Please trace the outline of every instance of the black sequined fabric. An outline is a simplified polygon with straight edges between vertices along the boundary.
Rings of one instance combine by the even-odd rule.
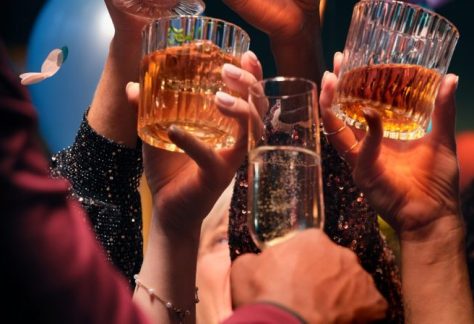
[[[135,149],[131,149],[111,141],[97,134],[88,124],[85,117],[73,145],[53,156],[51,168],[53,177],[63,177],[69,180],[72,186],[71,191],[71,196],[79,201],[86,211],[98,239],[106,251],[108,259],[126,276],[131,286],[134,286],[133,275],[139,272],[142,262],[142,220],[140,200],[138,189],[139,182],[142,171],[141,144]]]
[[[394,255],[381,235],[379,229],[376,212],[369,207],[363,194],[355,187],[349,166],[342,159],[321,134],[324,190],[325,218],[325,231],[334,242],[351,249],[357,254],[364,269],[372,275],[379,290],[387,300],[390,306],[385,323],[403,323],[403,307],[401,293],[401,284],[399,272]],[[247,164],[243,164],[238,170],[230,209],[229,232],[229,241],[231,258],[234,259],[244,253],[259,253],[258,249],[253,242],[247,227]]]
[[[464,189],[461,195],[462,207],[463,214],[466,227],[466,238],[467,258],[469,274],[470,278],[471,290],[474,296],[474,181],[472,181],[469,186]]]

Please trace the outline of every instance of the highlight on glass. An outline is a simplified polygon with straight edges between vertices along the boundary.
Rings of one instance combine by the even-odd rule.
[[[427,131],[441,79],[446,73],[459,37],[458,29],[445,18],[425,8],[401,1],[383,0],[361,0],[354,8],[351,23],[344,50],[344,56],[339,76],[339,81],[333,104],[333,109],[338,117],[357,129],[366,129],[367,125],[362,113],[362,108],[376,109],[382,116],[385,137],[400,140],[411,140],[423,137]]]
[[[192,16],[177,16],[157,19],[143,30],[143,57],[140,70],[140,95],[138,119],[138,134],[143,141],[153,146],[172,151],[181,151],[169,139],[167,133],[169,126],[175,125],[192,134],[204,142],[217,149],[233,146],[236,140],[237,125],[236,121],[221,114],[213,101],[216,91],[223,91],[237,95],[228,89],[221,78],[221,69],[224,63],[231,63],[240,67],[240,56],[249,49],[250,38],[240,27],[222,20],[208,17]]]
[[[249,177],[248,200],[248,222],[251,235],[257,245],[261,248],[286,240],[299,231],[312,227],[323,227],[323,205],[318,115],[317,106],[316,85],[311,81],[299,78],[289,78],[279,77],[260,81],[250,87],[249,96],[250,109],[249,124],[249,142],[248,167]]]

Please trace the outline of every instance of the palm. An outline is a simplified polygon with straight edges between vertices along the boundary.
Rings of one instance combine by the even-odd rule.
[[[457,208],[448,198],[457,195],[457,185],[458,171],[455,153],[451,148],[435,141],[430,134],[421,143],[402,150],[391,147],[387,145],[382,145],[379,157],[372,165],[357,163],[354,170],[355,180],[364,192],[368,193],[368,198],[373,206],[394,226],[406,230],[411,230],[425,225],[442,215],[453,214],[457,212]]]
[[[150,21],[145,18],[143,18],[126,13],[118,9],[114,3],[117,0],[104,0],[110,15],[113,22],[116,33],[122,33],[131,34],[136,36],[140,36],[142,28]]]
[[[225,0],[226,4],[250,24],[272,36],[276,35],[286,39],[296,36],[302,29],[308,17],[319,17],[319,4],[320,0],[249,0],[245,1],[239,0]]]
[[[145,146],[144,151],[144,165],[147,179],[157,210],[167,210],[168,219],[157,217],[153,218],[168,228],[173,228],[182,231],[184,227],[192,229],[199,225],[204,217],[210,210],[221,193],[231,180],[235,171],[240,163],[244,152],[241,148],[235,148],[213,152],[212,167],[202,168],[193,160],[185,154],[171,153]]]

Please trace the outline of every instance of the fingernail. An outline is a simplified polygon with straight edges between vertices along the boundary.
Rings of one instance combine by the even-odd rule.
[[[329,73],[329,71],[325,71],[323,74],[321,81],[321,89],[324,89],[326,81],[327,76]]]
[[[259,64],[260,64],[258,59],[255,53],[249,50],[247,53],[248,53],[248,56],[250,60],[250,63],[255,66],[259,66]]]
[[[183,132],[179,127],[173,124],[169,126],[168,131],[168,132],[173,134],[175,136],[182,136]]]
[[[226,63],[226,64],[223,65],[223,70],[224,74],[231,78],[236,79],[240,79],[240,78],[242,74],[241,69],[231,64]]]
[[[366,107],[361,109],[363,114],[365,118],[369,117],[370,118],[374,116],[374,111],[371,109]]]
[[[455,77],[455,90],[457,90],[459,82],[459,77],[457,74]]]
[[[218,91],[215,96],[216,100],[216,103],[220,106],[226,107],[228,108],[232,107],[235,103],[235,98],[232,96],[224,92]]]
[[[135,82],[128,82],[126,85],[126,90],[128,90],[136,84]]]

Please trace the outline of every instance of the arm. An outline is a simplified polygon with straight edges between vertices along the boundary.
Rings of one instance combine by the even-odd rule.
[[[141,147],[134,149],[113,142],[98,134],[92,129],[84,118],[73,145],[53,156],[51,168],[53,177],[65,177],[71,184],[72,196],[82,204],[93,227],[98,240],[106,251],[108,258],[128,279],[133,287],[133,275],[137,273],[141,266],[143,254],[142,250],[141,217],[141,208],[138,190],[139,181],[142,171]]]
[[[108,56],[92,102],[88,117],[89,124],[97,133],[113,141],[131,148],[137,147],[137,121],[136,110],[128,101],[124,90],[128,82],[138,80],[139,66],[141,55],[141,30],[148,21],[144,19],[121,12],[112,4],[112,0],[105,0],[110,15],[114,24],[115,32],[113,39],[110,45]]]
[[[247,145],[246,133],[247,121],[247,102],[240,98],[222,94],[215,96],[216,103],[223,114],[236,120],[239,126],[236,143],[231,148],[214,150],[191,135],[176,127],[170,127],[168,134],[171,140],[187,154],[156,149],[148,145],[144,144],[144,168],[153,199],[153,214],[147,251],[139,275],[139,280],[146,286],[153,289],[157,296],[165,302],[171,302],[175,307],[188,312],[186,323],[193,323],[195,319],[195,288],[197,255],[202,221],[233,177],[238,167],[245,157]],[[239,69],[239,77],[223,68],[223,80],[228,84],[229,88],[245,97],[249,85],[256,81],[254,75],[261,75],[261,70],[254,63],[249,52],[242,57],[242,66],[247,70]],[[175,322],[179,312],[175,309],[168,310],[157,297],[150,298],[150,292],[139,284],[135,291],[134,298],[157,323]],[[128,90],[130,98],[136,102],[139,89],[130,86]]]
[[[328,138],[339,152],[346,152],[346,158],[354,169],[353,173],[355,181],[365,193],[372,205],[397,231],[400,239],[402,259],[402,287],[407,311],[405,320],[409,323],[430,323],[435,322],[474,323],[474,311],[465,259],[465,234],[460,211],[459,192],[459,175],[454,136],[455,124],[455,90],[457,86],[457,76],[447,75],[440,86],[433,116],[433,131],[419,141],[404,143],[404,146],[383,142],[382,137],[383,131],[380,116],[370,110],[364,112],[369,126],[368,133],[358,145],[352,146],[358,139],[349,127]],[[336,75],[328,72],[324,77],[320,101],[325,130],[330,132],[339,129],[343,124],[331,111],[331,103],[337,81]]]
[[[141,28],[147,22],[120,12],[107,0],[106,4],[114,24],[115,31],[103,72],[90,108],[87,113],[72,146],[53,157],[52,169],[53,175],[66,178],[71,182],[73,195],[84,207],[93,226],[97,237],[106,251],[108,257],[128,278],[133,287],[133,275],[137,273],[141,265],[143,256],[141,227],[142,221],[140,199],[138,191],[139,180],[142,172],[141,146],[137,139],[136,130],[136,111],[127,100],[125,88],[128,81],[138,79],[139,62],[141,54]]]
[[[268,34],[279,75],[302,77],[315,81],[319,85],[324,67],[324,59],[322,50],[320,8],[320,0],[285,0],[281,1],[267,0],[251,0],[247,1],[228,0],[224,2],[240,16],[252,25]]]

